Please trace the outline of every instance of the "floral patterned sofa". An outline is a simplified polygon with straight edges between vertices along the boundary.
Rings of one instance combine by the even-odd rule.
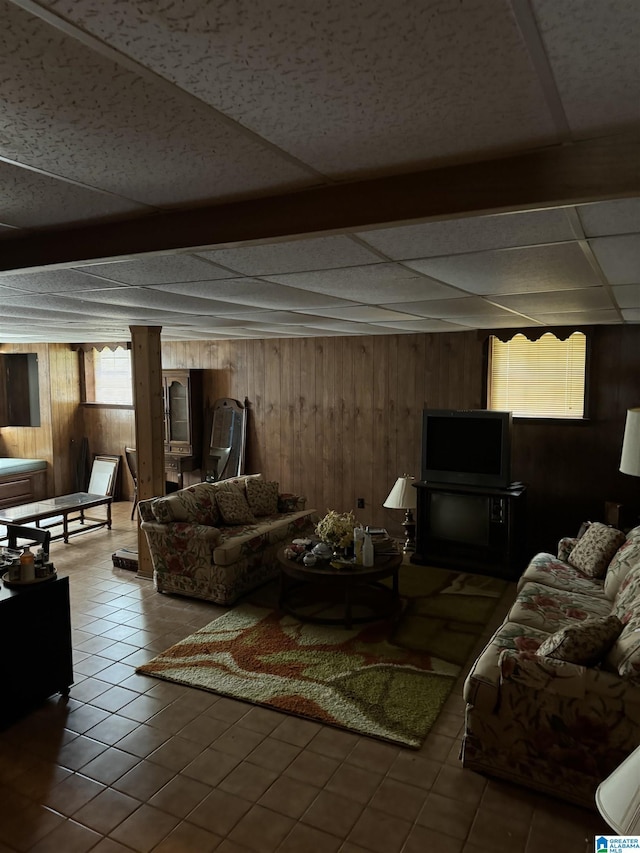
[[[463,688],[467,706],[461,756],[464,767],[506,779],[594,809],[595,788],[640,742],[640,526],[626,534],[594,522],[580,539],[562,539],[557,557],[543,552],[535,556],[519,581],[516,599],[506,618],[472,667]]]
[[[278,483],[266,481],[259,474],[211,483],[199,483],[168,495],[139,502],[138,507],[154,568],[154,583],[158,591],[196,597],[224,605],[231,605],[243,594],[277,575],[276,553],[280,544],[313,531],[316,510],[305,508],[306,499],[300,496],[280,493]]]

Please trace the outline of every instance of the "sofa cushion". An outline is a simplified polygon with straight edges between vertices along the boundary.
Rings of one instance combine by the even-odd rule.
[[[628,535],[626,541],[618,550],[612,559],[607,570],[604,582],[604,587],[605,595],[611,600],[615,599],[622,583],[631,569],[636,565],[640,564],[640,536],[632,536]]]
[[[529,582],[523,586],[509,612],[508,620],[552,634],[566,625],[584,621],[589,618],[597,618],[609,616],[612,612],[611,603],[604,596],[602,590],[595,590],[590,594],[579,593],[556,589],[539,583]]]
[[[544,657],[550,657],[555,659],[585,666],[595,665],[607,654],[622,631],[622,624],[619,618],[613,614],[607,617],[596,619],[587,619],[580,623],[565,626],[545,640],[537,650],[536,655]]]
[[[603,580],[588,576],[579,570],[549,553],[542,552],[533,557],[518,582],[518,592],[528,582],[534,582],[557,589],[572,592],[601,595],[604,584]]]
[[[278,496],[279,484],[275,481],[266,481],[254,479],[248,479],[246,483],[246,491],[248,503],[254,515],[257,517],[274,515],[278,513]]]
[[[230,484],[223,488],[216,489],[216,501],[224,524],[229,525],[251,524],[255,522],[255,517],[248,503],[243,489],[237,485]]]
[[[625,534],[600,522],[593,522],[572,550],[568,559],[568,563],[591,577],[603,577],[608,566],[616,552],[626,540]]]

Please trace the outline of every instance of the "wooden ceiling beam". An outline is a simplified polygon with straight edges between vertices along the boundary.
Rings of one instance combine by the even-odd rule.
[[[386,177],[347,182],[270,197],[179,210],[99,224],[75,226],[1,240],[0,270],[32,270],[54,266],[64,267],[81,262],[275,240],[313,234],[325,234],[434,219],[579,204],[640,195],[640,136],[619,135],[543,148],[498,159],[444,167]]]

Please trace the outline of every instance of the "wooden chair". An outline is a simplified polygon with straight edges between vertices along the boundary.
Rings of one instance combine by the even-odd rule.
[[[137,453],[135,448],[125,447],[125,456],[128,468],[133,481],[134,491],[134,498],[131,516],[131,520],[133,520],[138,500],[138,486],[137,463]]]

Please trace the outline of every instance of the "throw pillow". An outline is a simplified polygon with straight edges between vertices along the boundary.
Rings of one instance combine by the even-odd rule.
[[[206,482],[193,485],[182,490],[179,494],[187,515],[187,520],[199,524],[209,526],[217,526],[220,522],[221,517],[217,506],[215,486]]]
[[[593,522],[571,552],[568,559],[569,564],[591,577],[603,577],[610,562],[618,549],[626,540],[625,534],[618,530],[599,522]]]
[[[566,626],[547,638],[539,647],[535,653],[539,656],[544,656],[580,665],[591,666],[599,662],[607,653],[613,645],[620,634],[623,626],[619,618],[613,614],[607,617],[588,619],[576,624]]]
[[[278,494],[279,484],[275,481],[266,481],[255,479],[248,479],[246,482],[246,491],[248,503],[255,516],[268,516],[277,514],[278,510]]]
[[[237,486],[232,487],[230,486],[216,491],[216,500],[223,522],[228,525],[249,524],[255,522],[255,517],[248,503],[243,491]]]

